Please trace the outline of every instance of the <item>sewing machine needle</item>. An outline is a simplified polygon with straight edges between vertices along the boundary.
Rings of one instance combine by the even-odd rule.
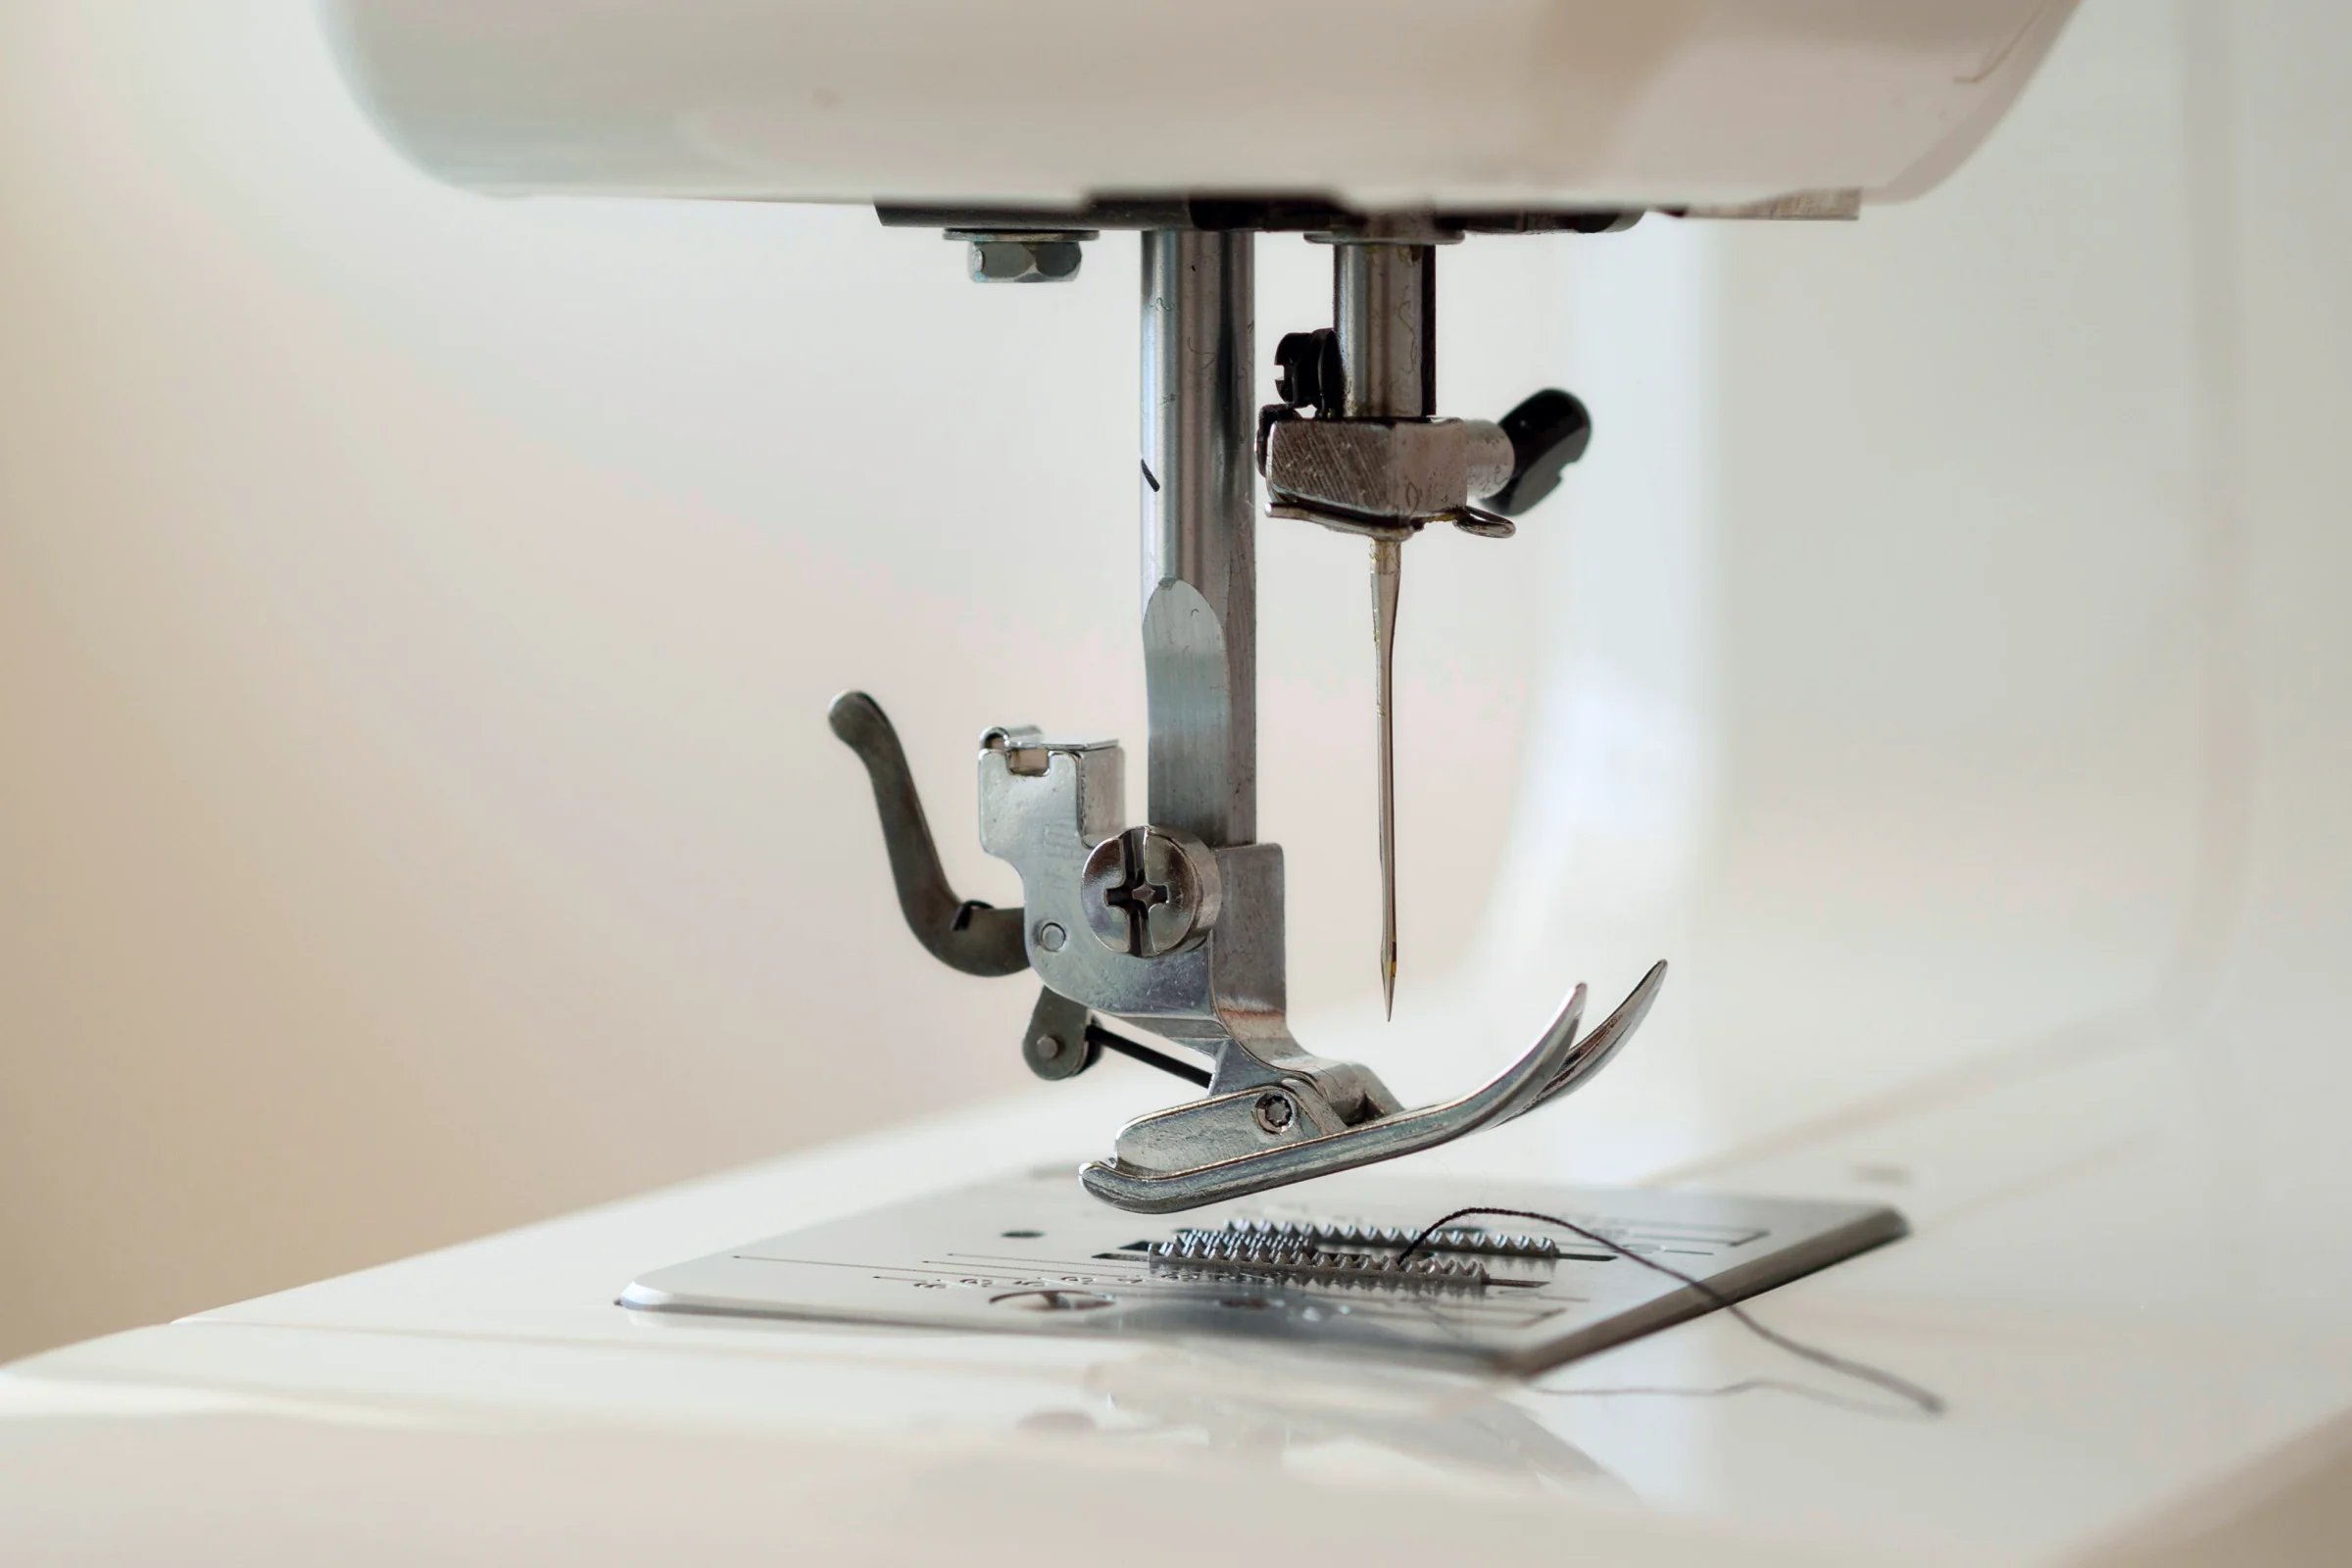
[[[1380,962],[1384,997],[1384,1016],[1392,1018],[1397,957],[1395,835],[1394,655],[1400,578],[1401,541],[1383,539],[1372,542],[1372,585],[1377,677],[1379,856],[1382,886],[1382,942]]]

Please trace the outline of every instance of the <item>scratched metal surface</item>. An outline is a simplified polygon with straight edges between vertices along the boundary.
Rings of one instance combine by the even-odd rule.
[[[1738,1300],[1904,1235],[1902,1217],[1882,1205],[1633,1190],[1613,1191],[1345,1177],[1177,1215],[1140,1218],[1086,1197],[1067,1168],[1056,1166],[926,1197],[758,1241],[641,1276],[620,1299],[638,1310],[841,1321],[971,1331],[1156,1336],[1244,1336],[1364,1354],[1533,1373],[1708,1310],[1706,1296],[1680,1281],[1564,1229],[1488,1216],[1464,1222],[1503,1236],[1552,1237],[1557,1255],[1448,1250],[1443,1257],[1481,1265],[1488,1280],[1395,1277],[1378,1268],[1400,1249],[1343,1241],[1325,1248],[1367,1257],[1363,1278],[1223,1260],[1154,1258],[1152,1246],[1241,1220],[1397,1227],[1408,1235],[1468,1201],[1559,1214]]]

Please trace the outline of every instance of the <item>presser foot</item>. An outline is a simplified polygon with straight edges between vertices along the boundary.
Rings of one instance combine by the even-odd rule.
[[[1138,1118],[1122,1130],[1113,1159],[1088,1162],[1079,1173],[1088,1192],[1105,1202],[1138,1213],[1163,1213],[1193,1208],[1426,1150],[1486,1127],[1501,1124],[1565,1095],[1595,1075],[1629,1040],[1653,1004],[1668,966],[1660,960],[1602,1023],[1577,1039],[1587,991],[1580,983],[1535,1047],[1492,1083],[1464,1097],[1417,1109],[1386,1111],[1349,1124],[1302,1078],[1213,1096]]]
[[[979,758],[982,847],[1021,872],[1024,906],[1004,910],[956,896],[943,871],[895,730],[872,698],[852,691],[835,699],[829,721],[868,769],[903,913],[913,934],[941,960],[971,975],[1034,971],[1043,986],[1023,1036],[1023,1059],[1041,1079],[1069,1079],[1114,1052],[1202,1086],[1203,1098],[1135,1119],[1120,1132],[1112,1158],[1088,1163],[1079,1174],[1088,1193],[1122,1209],[1151,1213],[1180,1211],[1415,1152],[1523,1114],[1588,1081],[1619,1051],[1647,1013],[1667,970],[1658,962],[1603,1023],[1577,1039],[1586,994],[1580,984],[1535,1048],[1490,1085],[1450,1102],[1404,1110],[1368,1068],[1300,1051],[1282,1023],[1282,850],[1265,842],[1210,848],[1186,831],[1119,825],[1124,757],[1115,742],[1050,741],[1033,729],[1001,727],[985,735]],[[1104,1027],[1094,1015],[1171,1028],[1168,1038],[1213,1055],[1213,1071]]]

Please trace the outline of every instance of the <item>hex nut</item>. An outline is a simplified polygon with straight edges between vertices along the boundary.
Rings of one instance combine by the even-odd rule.
[[[969,272],[974,282],[1064,282],[1076,277],[1082,263],[1081,241],[1069,236],[988,236],[971,238],[969,246]]]

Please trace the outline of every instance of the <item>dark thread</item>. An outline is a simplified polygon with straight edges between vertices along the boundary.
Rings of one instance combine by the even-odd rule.
[[[1397,1256],[1400,1262],[1410,1257],[1433,1234],[1459,1219],[1477,1215],[1510,1217],[1555,1225],[1637,1263],[1674,1279],[1695,1291],[1714,1307],[1724,1311],[1768,1344],[1825,1368],[1871,1384],[1902,1397],[1929,1415],[1941,1415],[1947,1407],[1943,1397],[1896,1374],[1821,1349],[1767,1327],[1740,1305],[1695,1277],[1634,1250],[1605,1236],[1555,1215],[1504,1207],[1471,1205],[1446,1214],[1422,1229]]]

